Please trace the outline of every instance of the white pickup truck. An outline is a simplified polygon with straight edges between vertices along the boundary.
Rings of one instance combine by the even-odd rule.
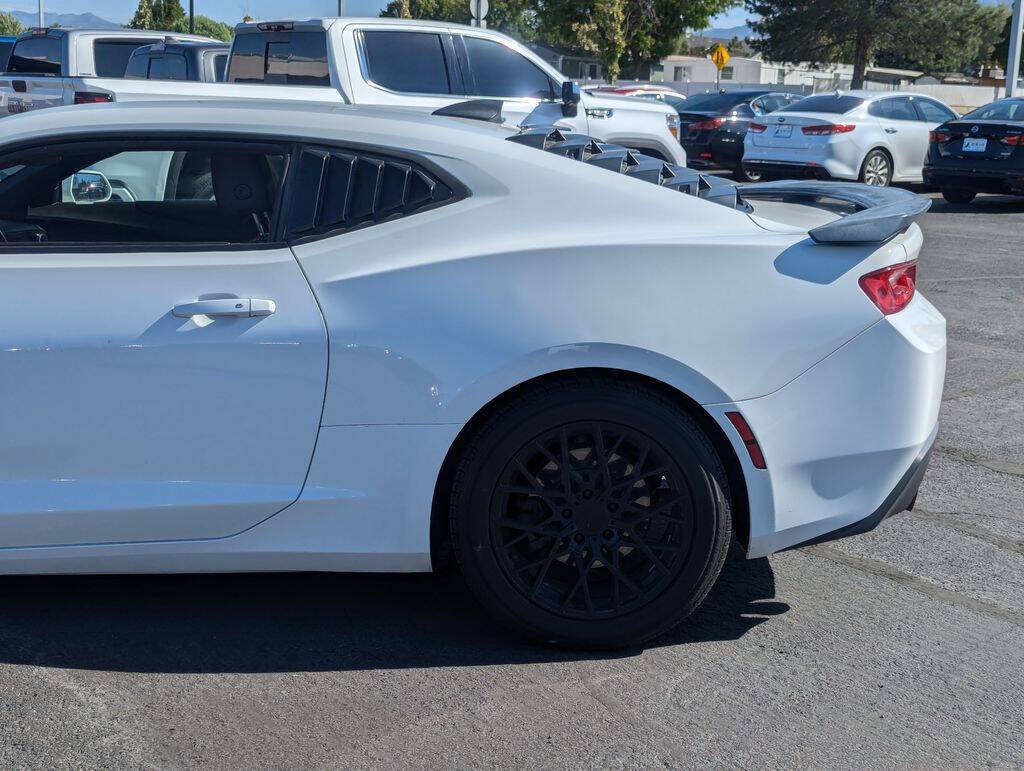
[[[121,78],[130,57],[138,47],[164,41],[169,35],[184,41],[216,42],[204,37],[143,30],[99,30],[39,28],[22,35],[15,41],[6,69],[0,76],[0,114],[18,113],[36,109],[72,104],[111,101],[110,78]],[[98,87],[99,82],[109,87]]]
[[[580,92],[578,86],[525,47],[509,37],[490,30],[440,22],[377,18],[361,19],[348,17],[239,24],[236,28],[225,83],[178,82],[128,79],[91,80],[87,88],[101,101],[156,100],[210,98],[255,98],[397,106],[433,111],[471,98],[502,100],[502,115],[509,123],[553,125],[637,150],[683,166],[687,158],[678,138],[679,113],[663,104],[625,97]],[[9,74],[0,77],[0,95],[10,89]]]

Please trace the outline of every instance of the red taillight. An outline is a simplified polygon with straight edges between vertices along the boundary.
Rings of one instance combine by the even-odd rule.
[[[690,131],[699,131],[714,130],[720,127],[724,123],[725,119],[724,117],[717,117],[710,119],[690,124]]]
[[[863,290],[885,316],[898,312],[907,306],[914,296],[916,287],[916,260],[894,265],[866,274],[858,280]]]
[[[748,131],[755,133],[761,133],[768,129],[766,125],[753,122],[749,124]]]
[[[88,104],[112,102],[113,98],[111,94],[91,92],[75,92],[74,97],[74,104]]]
[[[801,127],[802,134],[815,136],[826,135],[831,135],[852,132],[856,128],[855,124],[814,124]]]
[[[754,466],[759,469],[766,469],[766,464],[763,454],[755,436],[741,413],[737,412],[725,412],[726,416],[734,426],[747,449]]]
[[[929,142],[933,144],[942,143],[949,141],[951,137],[951,135],[945,132],[934,130],[929,132]]]
[[[1013,147],[1024,146],[1024,134],[1011,134],[1003,137],[999,140],[1002,144]]]

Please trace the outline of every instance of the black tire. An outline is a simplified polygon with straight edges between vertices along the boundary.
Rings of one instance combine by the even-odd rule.
[[[946,188],[941,191],[944,199],[951,204],[967,204],[973,201],[977,195],[977,191],[955,188]]]
[[[572,375],[522,390],[494,413],[467,443],[456,470],[451,494],[452,541],[464,578],[483,605],[502,623],[533,639],[555,645],[590,648],[615,648],[641,643],[671,630],[702,603],[722,569],[732,532],[729,489],[725,470],[710,440],[691,416],[665,395],[644,386],[602,376]]]
[[[764,173],[757,171],[751,171],[745,168],[741,162],[734,170],[733,175],[734,179],[741,182],[758,182],[764,180]]]
[[[892,182],[894,169],[892,160],[884,150],[874,149],[868,153],[862,164],[859,176],[859,181],[866,184],[881,186],[889,186]]]

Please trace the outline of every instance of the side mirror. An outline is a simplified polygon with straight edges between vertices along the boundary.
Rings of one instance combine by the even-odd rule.
[[[563,81],[561,88],[562,114],[566,117],[576,117],[578,110],[578,105],[581,100],[581,90],[579,84],[574,81]]]
[[[94,171],[80,171],[75,174],[72,179],[70,192],[72,200],[78,204],[89,204],[106,202],[112,198],[112,188],[108,179],[102,173]]]
[[[563,81],[561,89],[561,99],[564,105],[575,105],[579,103],[581,99],[581,90],[579,84],[573,81]]]

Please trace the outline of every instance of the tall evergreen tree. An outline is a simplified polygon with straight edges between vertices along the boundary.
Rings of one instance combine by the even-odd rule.
[[[171,31],[183,20],[187,23],[187,16],[181,3],[180,0],[153,0],[153,15],[154,29]]]
[[[139,0],[138,6],[132,19],[127,26],[133,29],[154,29],[154,18],[152,0]]]

